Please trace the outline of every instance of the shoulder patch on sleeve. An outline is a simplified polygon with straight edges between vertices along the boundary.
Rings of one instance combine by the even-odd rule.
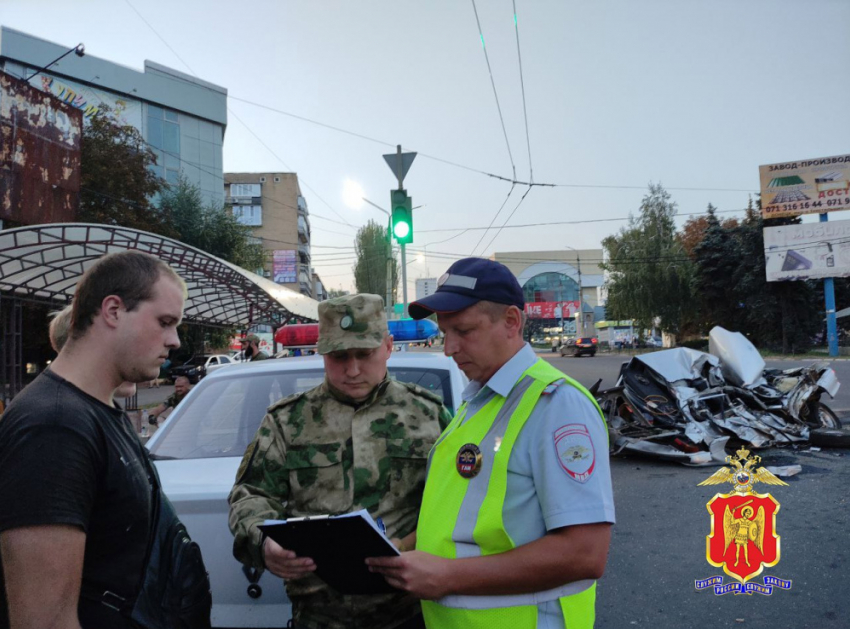
[[[580,483],[584,483],[591,478],[595,468],[595,450],[587,427],[581,424],[566,424],[555,430],[553,434],[553,442],[560,466],[565,473],[573,480]]]

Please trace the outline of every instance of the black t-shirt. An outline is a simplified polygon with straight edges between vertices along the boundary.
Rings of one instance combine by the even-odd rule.
[[[16,396],[0,420],[0,532],[24,526],[62,524],[77,526],[86,532],[83,581],[94,586],[126,596],[135,594],[141,581],[152,518],[152,491],[140,442],[127,418],[121,410],[104,404],[48,370]],[[101,604],[81,598],[78,608],[82,628],[129,626],[120,615]],[[5,587],[0,569],[0,627],[8,626]]]

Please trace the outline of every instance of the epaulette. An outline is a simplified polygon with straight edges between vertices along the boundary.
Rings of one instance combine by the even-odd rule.
[[[413,383],[407,382],[395,381],[406,387],[409,391],[434,403],[441,405],[443,404],[443,399],[440,395]]]
[[[541,395],[549,395],[555,392],[561,385],[566,382],[562,379],[554,382],[550,384],[542,391]]]
[[[309,391],[303,391],[301,392],[295,393],[288,396],[280,399],[269,407],[268,406],[267,413],[272,413],[272,412],[291,404],[295,402],[307,393]]]

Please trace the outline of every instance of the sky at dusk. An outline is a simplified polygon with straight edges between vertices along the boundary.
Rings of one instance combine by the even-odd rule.
[[[850,42],[850,3],[845,0],[601,0],[593,2],[526,0],[251,1],[68,0],[0,0],[0,24],[70,47],[82,41],[88,54],[141,70],[146,58],[225,87],[230,97],[224,148],[224,172],[296,172],[311,212],[314,266],[328,288],[353,289],[353,234],[370,219],[385,222],[387,217],[368,205],[354,210],[344,199],[345,181],[357,182],[370,200],[386,209],[396,180],[381,156],[397,146],[419,153],[404,183],[416,206],[414,243],[408,247],[410,293],[417,277],[438,277],[457,257],[515,251],[599,248],[602,238],[620,229],[638,208],[650,182],[662,182],[679,206],[680,224],[712,203],[729,218],[758,191],[758,165],[841,154],[850,151],[848,125]]]

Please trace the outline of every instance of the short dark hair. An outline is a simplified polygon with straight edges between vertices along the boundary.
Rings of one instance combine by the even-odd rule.
[[[133,311],[140,303],[153,299],[153,287],[162,276],[171,277],[186,291],[184,282],[171,267],[161,260],[149,254],[138,251],[126,251],[106,255],[97,260],[83,275],[77,284],[72,308],[70,328],[70,337],[76,339],[81,338],[92,324],[106,297],[113,295],[119,297],[128,311]]]
[[[487,315],[491,322],[495,323],[496,322],[504,317],[508,309],[515,306],[489,301],[481,300],[474,305],[482,312]],[[521,318],[521,325],[520,332],[524,331],[527,320],[527,314],[520,308]]]

